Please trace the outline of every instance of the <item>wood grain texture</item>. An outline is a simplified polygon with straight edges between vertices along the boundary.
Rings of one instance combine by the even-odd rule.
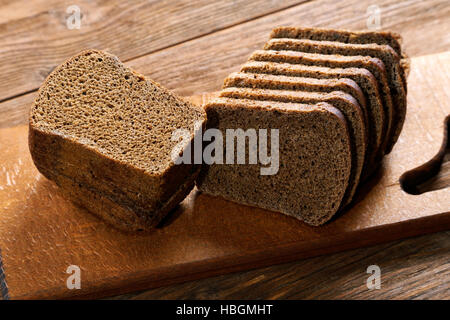
[[[173,286],[117,296],[108,299],[441,299],[450,300],[450,232],[447,231],[385,244],[343,252],[255,270],[199,280]],[[368,290],[366,283],[367,279],[370,275],[366,273],[367,267],[375,264],[381,268],[381,290]]]
[[[28,122],[28,117],[30,108],[36,96],[37,92],[34,92],[26,94],[17,97],[13,99],[8,100],[4,102],[0,102],[0,128],[13,127],[18,125],[22,125]]]
[[[281,25],[290,25],[319,26],[358,29],[366,29],[367,7],[373,3],[369,0],[359,1],[349,1],[319,0],[299,5],[292,8],[238,25],[195,40],[184,43],[165,50],[130,61],[129,65],[163,84],[181,95],[187,96],[219,90],[225,77],[231,72],[237,71],[255,49],[260,49],[267,40],[272,28]],[[376,1],[382,10],[382,29],[397,31],[404,37],[404,49],[411,57],[449,50],[450,46],[450,35],[444,30],[450,28],[450,19],[446,19],[450,13],[450,6],[448,1],[407,1],[403,2],[393,1]],[[211,51],[211,43],[218,44]],[[179,59],[180,54],[184,59]],[[165,72],[170,69],[170,73]]]
[[[25,123],[29,107],[33,101],[34,93],[29,93],[14,99],[1,100],[12,95],[36,90],[53,67],[83,48],[93,46],[97,48],[110,50],[129,66],[161,83],[181,95],[187,96],[219,90],[225,77],[231,72],[236,71],[254,50],[261,48],[267,39],[272,28],[281,25],[298,25],[366,29],[367,8],[373,1],[352,1],[316,0],[282,10],[296,2],[262,1],[264,5],[253,2],[246,7],[235,1],[235,5],[222,4],[225,8],[201,7],[202,1],[188,8],[186,12],[168,9],[171,18],[165,22],[155,21],[147,17],[139,18],[143,11],[160,12],[147,4],[141,8],[138,2],[121,14],[105,5],[87,6],[88,11],[98,12],[85,27],[79,31],[67,30],[63,22],[55,31],[52,22],[47,26],[46,21],[53,21],[52,16],[45,12],[16,22],[20,27],[24,22],[23,32],[14,33],[9,25],[5,41],[7,45],[4,52],[0,51],[0,69],[5,71],[0,77],[0,128]],[[403,36],[405,50],[411,57],[450,50],[450,35],[446,30],[450,29],[450,6],[447,0],[409,1],[382,0],[376,2],[382,10],[381,28],[396,31]],[[109,29],[103,25],[108,23],[118,30],[113,35],[103,36]],[[197,20],[205,20],[203,15],[207,15],[205,26],[199,26]],[[30,29],[44,29],[38,34]],[[272,14],[266,14],[274,9],[279,11]],[[3,33],[0,24],[0,40]],[[41,22],[29,22],[37,19]],[[123,37],[127,30],[132,30]],[[241,24],[246,19],[250,21]]]
[[[445,124],[446,133],[444,133],[444,139],[438,153],[427,162],[422,165],[404,173],[400,178],[399,181],[403,189],[410,194],[421,194],[423,193],[441,189],[450,186],[450,113],[445,120],[446,126]]]
[[[419,188],[418,188],[421,193],[446,188],[450,185],[450,160],[448,160],[443,163],[441,168],[438,174],[419,186]]]
[[[446,94],[448,70],[442,66],[450,66],[450,53],[420,57],[412,60],[409,88],[411,100],[403,132],[394,150],[384,161],[382,170],[359,191],[357,203],[347,212],[324,226],[316,228],[281,214],[244,206],[193,191],[162,227],[149,234],[124,234],[109,227],[91,215],[62,198],[56,186],[41,176],[32,165],[27,146],[27,128],[22,126],[0,129],[0,147],[3,151],[0,172],[0,207],[3,211],[0,221],[0,244],[9,291],[12,298],[61,298],[87,296],[95,297],[165,285],[315,256],[450,228],[450,195],[447,188],[414,196],[401,191],[398,179],[403,172],[419,166],[435,155],[440,148],[443,137],[443,120],[450,111],[450,106],[440,103]],[[80,266],[82,273],[82,290],[76,291],[66,289],[66,268],[73,264]],[[449,281],[445,273],[442,281]]]
[[[5,12],[14,11],[11,17],[5,14],[0,15],[0,39],[2,46],[0,53],[0,101],[36,89],[56,65],[82,50],[89,48],[106,50],[118,56],[125,61],[240,23],[302,2],[302,0],[260,1],[235,0],[231,1],[211,1],[207,0],[193,1],[180,0],[152,1],[147,0],[125,1],[109,1],[101,0],[95,1],[81,0],[74,3],[70,0],[58,1],[30,1],[22,0],[11,3],[5,7]],[[68,7],[75,4],[81,9],[81,29],[68,29],[66,20],[71,14],[66,12]]]

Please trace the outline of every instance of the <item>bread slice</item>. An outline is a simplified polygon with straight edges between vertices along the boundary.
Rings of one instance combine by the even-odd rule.
[[[393,124],[394,122],[393,137],[399,137],[406,115],[406,81],[402,76],[402,72],[400,64],[400,58],[392,48],[386,45],[368,44],[349,44],[337,42],[319,41],[292,39],[282,38],[284,39],[271,39],[265,44],[265,49],[272,50],[291,50],[312,53],[341,55],[348,56],[369,56],[377,58],[384,62],[389,81],[390,90],[393,98],[395,110]]]
[[[401,46],[402,39],[400,35],[394,32],[380,31],[352,31],[340,29],[313,28],[309,27],[284,27],[278,27],[272,30],[270,37],[273,38],[287,38],[306,39],[324,41],[332,41],[355,44],[369,44],[374,43],[384,45],[388,45],[397,52],[398,55],[402,55]]]
[[[340,91],[346,92],[354,97],[360,105],[365,122],[366,124],[368,120],[366,110],[367,106],[366,99],[361,89],[355,81],[347,78],[334,78],[324,79],[308,77],[295,77],[265,74],[253,74],[240,72],[236,72],[229,75],[224,81],[223,88],[232,87],[240,87],[261,88],[276,89],[325,92]]]
[[[252,73],[278,75],[296,77],[312,77],[320,79],[337,79],[344,78],[353,80],[361,89],[367,101],[366,111],[368,120],[369,133],[368,150],[370,150],[367,156],[368,160],[368,167],[373,168],[373,161],[380,160],[384,153],[384,149],[386,138],[387,127],[389,122],[386,117],[384,110],[376,79],[367,69],[359,68],[332,68],[312,66],[297,64],[278,63],[259,61],[249,61],[241,67],[241,72]],[[361,107],[365,106],[357,99]],[[348,91],[347,93],[353,94]]]
[[[355,44],[371,44],[388,45],[401,57],[400,64],[402,68],[402,77],[405,83],[410,70],[410,58],[401,50],[402,38],[398,33],[386,31],[354,31],[335,29],[316,28],[304,27],[280,27],[273,29],[270,38],[288,38],[305,39],[323,41],[334,41]],[[406,86],[404,91],[407,91]]]
[[[352,44],[330,41],[317,41],[305,39],[279,38],[269,39],[265,46],[265,49],[272,50],[290,50],[314,53],[344,55],[358,55],[375,57],[383,61],[386,67],[386,70],[392,81],[397,81],[401,83],[406,90],[406,82],[403,76],[400,64],[400,57],[389,45],[380,45],[375,43],[365,44]]]
[[[244,130],[255,128],[279,129],[279,171],[273,175],[260,175],[260,164],[254,164],[215,164],[204,167],[197,183],[200,190],[206,193],[244,204],[284,213],[316,226],[327,222],[338,210],[348,184],[351,162],[350,140],[345,119],[339,110],[326,103],[319,103],[315,105],[307,105],[296,103],[283,103],[271,101],[260,101],[240,99],[216,98],[205,106],[209,121],[221,131],[226,141],[226,129],[240,128]]]
[[[177,165],[172,161],[172,151],[178,144],[180,153],[187,151],[194,137],[194,125],[205,126],[206,114],[203,109],[181,100],[160,85],[126,67],[112,54],[89,49],[74,56],[55,69],[44,82],[31,109],[29,125],[29,147],[35,165],[42,174],[60,186],[64,195],[116,227],[125,230],[150,230],[189,193],[199,172],[200,166],[188,163]],[[187,142],[172,141],[172,133],[178,129],[185,129],[189,133]]]
[[[352,161],[352,168],[349,181],[348,189],[342,201],[342,206],[349,204],[352,200],[360,180],[362,169],[364,164],[367,145],[367,139],[364,121],[361,109],[356,100],[350,95],[343,92],[337,91],[330,93],[279,90],[240,88],[226,88],[221,91],[220,96],[223,97],[239,99],[263,100],[309,104],[315,104],[321,102],[325,102],[340,110],[348,123],[348,127],[350,138],[350,143],[353,156]]]
[[[250,56],[249,61],[277,62],[282,63],[299,64],[311,66],[317,66],[333,68],[360,68],[367,69],[378,81],[385,114],[388,114],[388,121],[394,118],[394,111],[387,75],[382,61],[376,58],[365,56],[344,56],[317,54],[292,51],[258,50],[257,50]],[[394,142],[399,138],[393,136],[393,127],[392,121],[387,124],[387,141],[385,149],[385,154],[390,152]]]
[[[330,93],[334,91],[342,91],[354,97],[358,103],[363,115],[365,134],[369,142],[373,134],[369,129],[369,124],[366,101],[363,93],[357,83],[350,79],[344,78],[319,79],[315,78],[294,77],[263,74],[233,73],[224,80],[224,88],[231,87],[267,89],[282,90],[291,90],[315,92],[326,92]],[[367,146],[365,160],[363,167],[362,175],[365,176],[367,166],[374,167],[374,157],[377,151],[378,146],[373,146],[368,143]]]

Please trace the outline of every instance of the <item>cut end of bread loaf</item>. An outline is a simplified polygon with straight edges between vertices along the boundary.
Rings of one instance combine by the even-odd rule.
[[[150,173],[157,174],[163,172],[170,164],[170,153],[176,143],[171,141],[172,132],[177,128],[193,129],[195,120],[205,121],[202,109],[179,99],[156,83],[126,67],[113,55],[103,52],[90,50],[73,57],[55,70],[47,79],[41,88],[33,106],[30,123],[34,128],[46,133],[59,134],[96,150],[104,155],[134,166]]]
[[[189,147],[199,125],[204,127],[206,115],[203,109],[178,98],[160,85],[128,68],[121,63],[118,58],[108,53],[94,50],[89,50],[80,53],[66,61],[52,72],[41,87],[31,110],[29,143],[32,156],[37,168],[46,176],[57,183],[73,201],[87,208],[120,229],[129,230],[148,229],[154,227],[168,211],[184,198],[193,186],[193,181],[200,167],[190,164],[176,165],[172,160],[172,151],[181,141],[172,139],[172,135],[177,129],[187,130],[189,137],[181,148],[181,152]]]

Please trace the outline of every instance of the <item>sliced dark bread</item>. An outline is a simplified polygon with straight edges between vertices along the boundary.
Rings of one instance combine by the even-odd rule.
[[[284,213],[316,226],[327,222],[338,210],[348,184],[352,158],[346,122],[341,112],[327,103],[319,103],[315,105],[307,105],[295,103],[283,103],[271,101],[261,101],[238,99],[218,98],[209,102],[205,107],[209,119],[222,133],[226,141],[226,129],[244,129],[263,128],[279,130],[279,171],[273,175],[260,175],[260,164],[214,164],[204,167],[197,183],[200,190],[206,193],[244,204]]]
[[[194,125],[203,126],[206,121],[206,114],[203,109],[181,100],[158,84],[126,67],[115,56],[101,51],[89,50],[80,53],[66,61],[52,72],[41,87],[31,109],[29,128],[29,147],[35,165],[42,174],[59,185],[63,194],[116,227],[125,230],[151,229],[191,191],[200,166],[192,164],[176,165],[172,160],[172,152],[179,141],[172,141],[172,132],[178,129],[186,129],[190,134],[187,142],[180,145],[178,156],[189,147],[194,136]]]
[[[382,61],[376,58],[365,56],[344,56],[317,54],[293,51],[256,50],[250,57],[248,61],[276,62],[280,63],[299,64],[311,66],[317,66],[333,68],[360,68],[367,69],[377,79],[383,103],[385,114],[393,115],[387,119],[394,119],[394,111],[387,75]],[[385,153],[389,153],[394,142],[398,137],[393,137],[393,131],[394,125],[392,124],[386,135],[388,136],[385,149]]]
[[[402,58],[400,64],[403,70],[402,75],[405,82],[410,69],[410,59],[401,48],[402,39],[400,35],[394,32],[380,31],[354,31],[334,29],[303,27],[280,27],[273,29],[270,38],[288,38],[305,39],[323,41],[333,41],[356,44],[371,44],[388,45]]]
[[[259,88],[276,89],[273,87],[278,86],[282,89],[287,90],[312,91],[324,92],[341,91],[348,93],[354,97],[362,108],[363,115],[366,123],[368,120],[366,113],[367,103],[364,94],[358,84],[353,80],[346,78],[331,78],[325,79],[309,77],[294,77],[278,75],[264,74],[253,74],[241,72],[236,72],[229,75],[224,81],[223,88],[232,87],[244,87]]]
[[[337,42],[321,41],[306,40],[282,38],[283,39],[271,39],[265,44],[265,49],[272,50],[289,50],[313,53],[352,56],[368,56],[375,57],[383,61],[389,81],[390,90],[393,98],[395,110],[393,123],[394,125],[393,134],[394,138],[399,136],[406,116],[406,83],[402,76],[402,71],[400,65],[400,58],[392,48],[386,45],[368,44],[349,44]]]
[[[358,103],[362,112],[364,123],[365,134],[369,142],[373,134],[369,129],[369,124],[366,101],[363,93],[357,83],[350,79],[344,78],[338,78],[324,79],[312,78],[294,77],[264,74],[237,73],[233,73],[224,80],[224,88],[230,87],[251,88],[281,90],[293,90],[313,92],[324,92],[329,93],[335,91],[342,91],[354,97]],[[367,146],[365,160],[363,167],[362,175],[366,177],[366,167],[374,167],[373,161],[377,150],[373,146],[368,143]]]
[[[331,68],[292,64],[254,61],[250,61],[242,66],[241,72],[252,73],[293,77],[304,79],[303,77],[333,80],[334,83],[337,79],[349,79],[357,83],[360,89],[355,92],[351,90],[346,90],[345,85],[338,88],[334,86],[326,86],[324,90],[315,90],[328,92],[338,90],[346,92],[353,95],[358,101],[365,115],[369,133],[368,138],[368,144],[367,163],[369,168],[373,168],[373,161],[379,160],[384,153],[384,140],[386,137],[386,129],[388,121],[386,121],[376,79],[368,70],[360,68]],[[363,93],[368,103],[363,103],[358,98],[359,92]],[[289,89],[286,85],[282,89]],[[334,88],[330,90],[326,90],[326,88]]]
[[[367,177],[376,167],[372,162],[376,162],[380,160],[384,154],[385,145],[390,124],[391,114],[386,115],[384,109],[378,86],[376,79],[367,69],[361,68],[333,68],[321,67],[298,64],[282,63],[259,61],[249,61],[242,66],[241,71],[251,73],[257,73],[298,77],[314,77],[322,79],[339,78],[344,77],[354,80],[359,86],[363,92],[366,98],[367,104],[368,126],[369,130],[368,152],[367,156],[368,165],[365,171]]]
[[[270,36],[272,38],[288,38],[305,39],[325,41],[334,41],[346,43],[361,44],[369,44],[373,43],[385,45],[389,45],[393,49],[400,55],[402,54],[401,45],[402,39],[400,35],[394,32],[378,31],[353,31],[338,29],[317,28],[305,27],[278,27],[273,29]]]
[[[391,81],[400,83],[406,90],[406,82],[402,75],[400,63],[400,57],[389,45],[380,45],[375,43],[365,44],[353,44],[331,41],[319,41],[304,39],[280,38],[273,38],[266,43],[264,48],[268,50],[291,50],[311,53],[359,56],[370,56],[380,59],[385,64],[386,70]]]
[[[362,170],[365,160],[365,156],[367,145],[367,138],[363,115],[359,105],[354,97],[343,92],[337,91],[329,93],[298,91],[278,90],[243,88],[226,88],[221,91],[220,96],[228,98],[258,100],[267,100],[283,102],[289,102],[309,104],[313,104],[325,101],[341,111],[348,123],[351,147],[353,156],[352,161],[352,167],[348,189],[344,197],[342,204],[344,206],[350,203],[353,198],[354,194],[359,183]]]

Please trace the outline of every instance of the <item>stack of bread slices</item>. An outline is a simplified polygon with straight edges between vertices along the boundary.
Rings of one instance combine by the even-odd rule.
[[[336,212],[351,204],[359,185],[377,169],[384,155],[391,151],[400,134],[406,114],[406,80],[409,66],[407,57],[401,52],[400,35],[388,32],[355,32],[340,30],[309,28],[280,27],[273,30],[263,50],[256,50],[239,71],[226,78],[220,96],[206,104],[209,125],[224,131],[228,129],[275,128],[279,129],[279,171],[272,175],[261,175],[256,164],[214,164],[203,168],[198,184],[200,191],[241,203],[281,212],[295,217],[313,225],[320,225],[331,219]]]

